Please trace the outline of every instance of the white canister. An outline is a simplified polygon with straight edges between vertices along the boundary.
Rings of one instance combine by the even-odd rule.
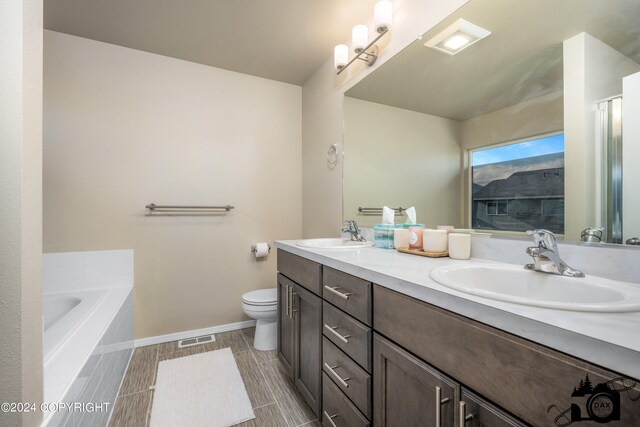
[[[439,230],[427,229],[423,231],[423,250],[426,252],[443,252],[447,250],[448,242],[447,238],[448,234],[447,230]]]
[[[408,248],[409,246],[409,229],[394,229],[394,248],[402,248],[400,247]]]
[[[448,237],[449,243],[449,257],[453,259],[466,260],[470,258],[471,248],[471,235],[463,233],[450,233]]]

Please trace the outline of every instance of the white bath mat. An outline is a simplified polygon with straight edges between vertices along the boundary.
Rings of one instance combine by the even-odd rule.
[[[251,403],[230,347],[219,350],[163,361],[159,363],[150,421],[151,427],[173,427],[177,426],[204,427],[218,427],[231,426],[255,418]]]

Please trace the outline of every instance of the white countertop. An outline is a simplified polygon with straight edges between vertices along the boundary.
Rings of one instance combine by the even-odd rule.
[[[526,306],[474,296],[440,285],[428,276],[433,268],[451,263],[495,263],[491,261],[475,259],[468,261],[458,261],[447,258],[427,258],[374,247],[357,249],[315,249],[297,246],[295,241],[276,241],[276,247],[423,301],[574,356],[640,380],[640,313],[598,313],[576,312]]]

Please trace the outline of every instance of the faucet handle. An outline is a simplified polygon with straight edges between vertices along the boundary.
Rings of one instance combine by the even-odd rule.
[[[527,234],[531,235],[535,244],[538,246],[543,246],[548,249],[554,248],[557,244],[557,239],[554,233],[548,230],[544,229],[537,229],[533,230],[527,230]]]

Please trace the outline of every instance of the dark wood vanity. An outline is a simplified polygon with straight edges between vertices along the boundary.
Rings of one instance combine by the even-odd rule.
[[[530,341],[280,249],[278,253],[279,324],[278,329],[278,355],[301,394],[326,427],[361,426],[542,426],[567,425],[573,414],[576,425],[598,425],[592,419],[609,417],[611,426],[640,426],[640,400],[634,402],[626,392],[610,392],[630,386],[630,381],[612,381],[621,375]],[[579,396],[571,396],[588,375],[593,391]]]

